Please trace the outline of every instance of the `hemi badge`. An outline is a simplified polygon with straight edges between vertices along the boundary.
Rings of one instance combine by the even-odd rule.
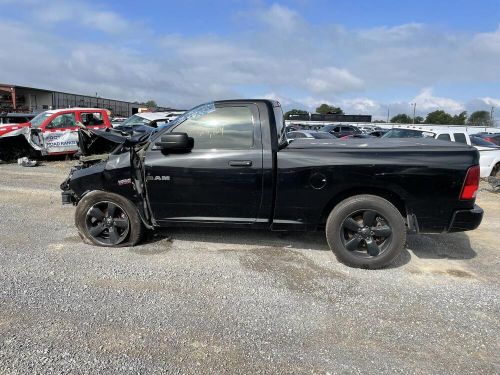
[[[125,185],[132,184],[131,178],[127,178],[129,179],[124,179],[118,180],[118,185],[121,186]]]

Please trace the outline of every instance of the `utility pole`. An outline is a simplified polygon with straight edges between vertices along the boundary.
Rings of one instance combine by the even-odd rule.
[[[411,103],[411,104],[413,107],[413,124],[415,124],[415,120],[416,108],[416,101],[415,103]]]
[[[387,109],[387,123],[389,123],[390,113],[389,106]]]
[[[490,114],[490,118],[491,126],[495,126],[493,115],[494,113],[494,106],[492,106],[491,109]]]

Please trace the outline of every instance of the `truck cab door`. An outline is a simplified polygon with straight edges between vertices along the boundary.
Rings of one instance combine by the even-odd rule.
[[[263,152],[260,121],[258,107],[253,104],[208,104],[198,115],[194,115],[177,125],[159,133],[157,140],[166,132],[179,132],[186,133],[194,139],[194,147],[189,153],[169,153],[156,149],[153,141],[146,154],[145,165],[146,183],[149,201],[154,217],[159,223],[168,224],[174,222],[212,222],[234,224],[249,224],[257,221],[262,200],[263,186]]]
[[[43,126],[43,141],[45,147],[44,154],[60,154],[76,152],[78,149],[77,143],[78,135],[75,116],[75,113],[62,113],[53,118],[50,122]]]

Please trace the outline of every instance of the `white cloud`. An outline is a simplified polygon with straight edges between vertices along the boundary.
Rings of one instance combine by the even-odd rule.
[[[115,34],[126,31],[128,27],[130,27],[132,23],[121,16],[117,13],[106,9],[101,6],[97,6],[81,1],[71,1],[55,0],[51,1],[31,0],[20,0],[16,2],[18,5],[26,7],[26,12],[31,12],[36,19],[46,25],[67,22],[81,25],[90,29]]]
[[[325,68],[316,68],[312,69],[311,76],[305,80],[305,85],[311,92],[321,94],[327,93],[332,94],[361,90],[363,84],[362,80],[351,74],[348,70],[330,66]]]
[[[378,113],[382,109],[380,104],[374,100],[366,98],[356,98],[352,99],[346,99],[341,101],[340,104],[341,108],[343,108],[346,113],[357,114],[373,114]]]
[[[267,8],[263,8],[250,12],[250,16],[254,18],[254,16],[268,27],[282,32],[291,32],[300,28],[305,23],[301,16],[295,11],[285,6],[277,4],[274,4]]]
[[[455,114],[466,110],[463,104],[455,100],[449,98],[439,97],[434,96],[433,93],[432,88],[425,88],[416,96],[412,99],[412,103],[416,103],[419,109],[422,110],[422,109],[428,112],[436,110],[445,110],[451,113]]]
[[[488,106],[499,107],[500,109],[500,99],[490,98],[492,97],[486,97],[482,98],[479,98]]]
[[[156,34],[151,31],[145,44],[143,30],[134,29],[135,21],[102,6],[79,1],[73,2],[30,0],[19,0],[11,6],[24,5],[24,14],[31,22],[16,23],[0,17],[0,31],[3,50],[20,52],[7,56],[0,54],[0,81],[90,94],[134,100],[154,99],[161,104],[186,107],[208,100],[243,96],[250,92],[261,92],[278,99],[286,106],[304,106],[311,111],[323,102],[343,107],[350,113],[371,113],[384,117],[387,110],[411,113],[410,102],[416,102],[419,114],[440,108],[456,114],[469,106],[454,99],[435,96],[429,87],[458,84],[464,86],[484,82],[500,84],[500,28],[486,33],[458,33],[415,23],[358,30],[335,25],[311,25],[296,11],[282,5],[258,6],[238,19],[241,32],[225,35],[199,35],[193,36]],[[104,31],[101,41],[90,43],[80,32],[87,29]],[[485,92],[482,99],[474,101],[476,106],[500,105],[494,98],[496,92]],[[377,101],[377,95],[386,90],[392,91],[395,100]],[[402,86],[406,92],[420,92],[412,99],[396,96]],[[132,36],[141,43],[130,43],[129,28],[134,30]],[[59,26],[64,26],[68,33],[62,33]]]

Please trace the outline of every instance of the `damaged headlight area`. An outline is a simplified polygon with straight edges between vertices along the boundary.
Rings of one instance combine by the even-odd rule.
[[[118,193],[138,203],[142,202],[143,188],[142,174],[135,169],[142,164],[139,158],[139,152],[149,144],[149,134],[133,137],[111,130],[102,131],[83,128],[78,132],[79,144],[79,164],[73,167],[65,181],[60,186],[62,193],[62,203],[76,205],[83,196],[91,191],[100,190]]]

